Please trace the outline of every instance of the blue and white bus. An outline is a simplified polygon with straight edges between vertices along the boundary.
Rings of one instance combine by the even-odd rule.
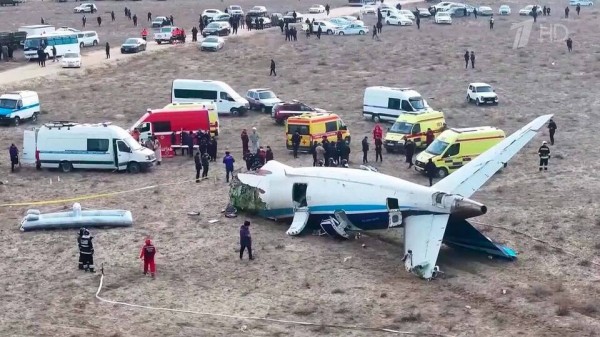
[[[66,31],[54,31],[46,34],[27,36],[24,45],[24,55],[29,60],[38,58],[38,50],[42,45],[47,56],[47,58],[52,55],[52,47],[55,46],[57,51],[56,55],[59,57],[68,52],[76,53],[80,53],[80,48],[77,33]]]

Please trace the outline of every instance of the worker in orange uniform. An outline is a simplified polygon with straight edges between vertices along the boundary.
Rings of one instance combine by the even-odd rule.
[[[154,279],[156,270],[155,265],[154,256],[157,251],[155,247],[152,243],[150,239],[147,239],[144,245],[141,250],[140,259],[144,259],[144,276],[149,272]]]
[[[141,33],[142,39],[146,41],[147,39],[148,32],[146,28],[144,28]]]

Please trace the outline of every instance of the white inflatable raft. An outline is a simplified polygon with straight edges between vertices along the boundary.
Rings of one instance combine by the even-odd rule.
[[[124,210],[81,210],[79,203],[74,203],[72,211],[50,213],[42,214],[39,210],[33,209],[28,210],[27,213],[21,222],[20,231],[42,230],[51,229],[64,229],[86,227],[125,227],[132,226],[133,220],[131,212]]]

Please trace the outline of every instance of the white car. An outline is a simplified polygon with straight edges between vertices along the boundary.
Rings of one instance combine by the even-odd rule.
[[[324,13],[325,11],[325,6],[316,4],[314,5],[312,5],[308,10],[308,12],[312,14],[317,13]]]
[[[593,1],[587,0],[570,0],[569,3],[570,6],[576,6],[578,5],[582,7],[585,6],[592,6],[594,5]]]
[[[244,12],[241,6],[237,5],[231,5],[227,7],[228,11],[228,14],[233,15],[244,15]]]
[[[519,15],[526,16],[531,14],[533,10],[534,5],[528,5],[520,10],[519,11]],[[542,11],[541,6],[537,6],[537,10],[538,14],[543,12]]]
[[[419,15],[421,18],[430,17],[431,15],[431,13],[428,8],[417,8]]]
[[[467,95],[466,99],[469,103],[474,101],[476,105],[491,104],[498,104],[498,96],[490,85],[485,83],[470,83],[467,90]]]
[[[207,9],[202,12],[201,17],[204,18],[212,19],[216,16],[224,14],[226,14],[220,10],[216,9]]]
[[[404,16],[410,19],[411,20],[415,20],[415,16],[413,12],[409,10],[403,9],[405,10],[399,10],[397,11],[399,14]]]
[[[434,18],[436,24],[452,24],[452,19],[450,14],[446,12],[437,12]]]
[[[376,14],[377,12],[377,7],[374,5],[366,5],[361,8],[360,12],[364,14]]]
[[[368,33],[369,29],[365,26],[357,24],[352,24],[336,29],[334,32],[335,35],[364,35]]]
[[[444,11],[448,9],[454,5],[458,5],[456,3],[452,2],[441,2],[437,4],[432,6],[434,8],[439,12],[440,11]]]
[[[355,18],[356,19],[352,21],[341,17],[335,17],[337,18],[332,18],[328,20],[330,22],[339,27],[341,27],[352,24],[356,24],[363,25],[364,27],[364,23],[362,20],[358,20]]]
[[[304,22],[304,19],[303,14],[300,13],[295,11],[288,11],[283,14],[283,18],[284,22],[291,22],[289,23],[298,22]],[[295,21],[294,18],[294,12],[296,15]]]
[[[264,6],[255,6],[248,12],[256,13],[254,14],[266,15],[267,11],[267,8]]]
[[[383,17],[384,18],[388,16],[388,14],[389,12],[389,15],[396,14],[398,14],[398,10],[394,8],[381,8],[380,11]]]
[[[389,25],[396,25],[403,26],[412,25],[414,21],[403,15],[394,14],[390,15],[385,18],[385,23]]]
[[[83,32],[77,32],[78,40],[81,49],[82,48],[88,46],[95,46],[99,45],[100,41],[98,35],[96,31],[85,31]]]
[[[223,48],[225,42],[223,38],[216,36],[211,36],[204,38],[199,45],[199,49],[202,51],[217,51]]]
[[[477,8],[477,11],[478,15],[485,16],[489,16],[493,15],[493,10],[491,7],[487,6],[481,6]]]
[[[352,23],[356,22],[357,21],[361,21],[355,16],[350,16],[346,15],[344,16],[340,16],[338,17],[346,20]]]
[[[248,90],[246,94],[246,98],[249,103],[251,109],[260,110],[263,112],[271,112],[274,106],[282,102],[282,100],[277,97],[275,93],[268,88],[257,88]]]
[[[61,64],[62,68],[80,68],[82,64],[81,60],[81,56],[80,54],[76,52],[72,52],[68,51],[63,56],[61,60]]]
[[[321,27],[321,31],[323,34],[327,34],[329,35],[334,34],[336,30],[340,29],[341,27],[334,24],[328,21],[324,20],[323,21],[319,20],[315,20],[312,24],[313,33],[317,33],[319,28],[320,27]],[[305,31],[307,30],[309,26],[307,24],[303,24],[303,30]]]
[[[92,11],[97,12],[97,8],[95,4],[89,3],[83,3],[73,9],[74,13],[92,13]]]
[[[511,10],[510,6],[506,5],[502,5],[499,7],[498,14],[501,15],[509,15],[511,14]]]

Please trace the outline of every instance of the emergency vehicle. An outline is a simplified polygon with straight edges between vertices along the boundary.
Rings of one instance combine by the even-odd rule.
[[[505,137],[505,131],[494,127],[484,126],[482,127],[462,128],[450,129],[441,133],[433,143],[428,146],[426,150],[422,152],[416,157],[415,166],[416,171],[424,173],[425,166],[430,158],[437,167],[437,176],[442,178],[453,172],[503,140]]]
[[[432,111],[430,112],[416,112],[404,113],[398,117],[395,123],[389,128],[384,140],[384,146],[388,152],[403,151],[404,141],[404,137],[412,139],[417,148],[426,148],[426,133],[428,129],[431,129],[436,137],[442,132],[445,125],[445,118],[443,113],[438,111]]]
[[[172,147],[174,145],[180,145],[181,132],[188,132],[192,131],[196,133],[201,130],[208,131],[210,123],[208,110],[191,107],[188,109],[157,109],[153,110],[149,109],[129,130],[140,143],[144,144],[145,141],[153,136],[158,138],[162,148]]]
[[[308,113],[298,116],[293,116],[288,118],[285,125],[286,133],[286,146],[288,150],[292,150],[292,144],[291,137],[298,131],[301,137],[299,151],[309,151],[313,141],[321,142],[325,135],[329,141],[337,141],[339,132],[343,139],[350,141],[350,133],[347,127],[342,120],[337,114],[327,113]]]
[[[202,102],[198,102],[185,102],[171,103],[165,106],[164,109],[174,109],[179,110],[184,109],[199,108],[203,110],[205,109],[208,110],[209,119],[210,127],[210,131],[213,136],[219,136],[219,119],[218,112],[214,103],[210,101]]]

